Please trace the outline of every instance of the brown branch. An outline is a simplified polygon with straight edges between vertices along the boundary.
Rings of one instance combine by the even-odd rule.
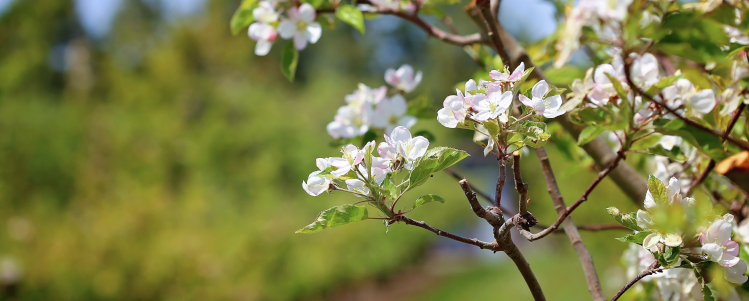
[[[624,293],[636,283],[640,280],[647,276],[664,271],[664,269],[657,269],[660,263],[656,262],[638,275],[633,279],[627,283],[625,285],[610,301],[615,301],[619,299]]]
[[[593,224],[595,225],[583,225],[577,226],[578,231],[579,230],[591,231],[612,230],[627,230],[629,231],[630,229],[620,224],[601,224],[597,225]]]
[[[494,204],[496,207],[500,207],[503,188],[505,184],[506,178],[506,162],[504,158],[498,156],[499,174],[496,186],[494,200]]]
[[[487,34],[506,68],[511,68],[511,60],[504,46],[502,39],[499,35],[497,15],[492,12],[493,11],[491,6],[496,3],[497,9],[499,4],[497,0],[476,0],[476,5],[480,10],[482,18],[487,29]]]
[[[422,221],[418,221],[414,220],[402,215],[398,215],[393,218],[394,221],[401,221],[409,225],[416,226],[425,229],[438,235],[445,237],[464,243],[476,246],[482,249],[486,249],[494,251],[503,251],[503,248],[496,242],[489,243],[481,241],[475,238],[470,239],[457,235],[447,232],[441,230],[431,226]]]
[[[564,230],[571,242],[577,254],[582,265],[590,293],[595,301],[607,300],[602,290],[592,257],[585,245],[571,217],[563,220]],[[539,159],[547,185],[548,190],[560,218],[564,217],[566,213],[564,200],[558,185],[548,157],[543,147],[536,149],[536,153]],[[584,229],[597,231],[595,230],[622,228],[627,228],[617,224],[611,227],[613,225],[590,225]]]
[[[527,208],[527,203],[528,185],[523,182],[521,173],[520,162],[520,154],[519,151],[513,152],[513,171],[517,193],[520,195],[519,204],[519,215],[525,215],[528,213]]]
[[[482,191],[475,186],[469,183],[469,186],[471,190],[491,204],[493,204],[494,200],[493,197]],[[466,178],[449,168],[446,168],[445,171],[457,180],[462,180]],[[501,212],[509,216],[512,216],[516,214],[514,211],[502,206],[498,206]]]
[[[687,191],[686,195],[689,196],[695,187],[702,183],[706,178],[709,173],[713,170],[716,164],[715,160],[711,159],[704,171],[696,178]],[[746,105],[743,101],[734,113],[728,125],[723,137],[721,137],[721,141],[725,142],[727,136],[730,134],[738,120]]]
[[[472,190],[466,179],[461,179],[459,183],[464,192],[465,195],[468,200],[471,207],[476,216],[485,220],[491,225],[495,227],[499,227],[504,223],[504,219],[501,212],[498,208],[489,206],[485,210],[479,203],[475,193]]]
[[[584,202],[585,202],[590,194],[611,171],[616,168],[619,163],[623,158],[623,153],[621,150],[616,158],[611,165],[599,173],[598,175],[578,200],[559,214],[559,218],[550,226],[539,233],[533,234],[529,231],[525,229],[519,229],[520,233],[528,239],[528,240],[533,241],[543,238],[557,229],[558,229],[561,224],[574,210]],[[555,199],[553,195],[551,199]],[[559,196],[561,199],[561,194]]]

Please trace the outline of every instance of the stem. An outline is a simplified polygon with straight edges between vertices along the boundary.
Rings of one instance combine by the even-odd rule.
[[[431,226],[422,221],[418,221],[414,220],[402,215],[398,215],[391,220],[401,221],[409,225],[416,226],[425,229],[438,235],[445,237],[464,243],[476,246],[482,249],[488,249],[496,252],[501,251],[504,249],[500,245],[495,242],[489,243],[481,241],[475,238],[470,239],[457,235],[447,232],[441,230]]]
[[[513,172],[517,191],[520,196],[519,203],[519,214],[522,216],[528,214],[527,207],[527,203],[528,185],[523,182],[521,173],[520,162],[520,154],[518,150],[513,153],[513,160],[514,158],[513,167],[514,168]]]
[[[660,263],[656,262],[638,275],[633,279],[626,284],[610,301],[615,301],[619,299],[624,293],[636,283],[640,280],[647,276],[664,271],[664,269],[657,269]]]
[[[494,204],[496,207],[500,207],[503,188],[506,180],[506,163],[504,158],[500,155],[498,158],[499,171],[499,175],[497,179],[496,189],[495,190]]]
[[[563,223],[565,232],[570,240],[577,254],[582,265],[590,293],[595,301],[607,300],[605,299],[592,257],[585,245],[572,218],[566,218]],[[562,218],[566,212],[564,208],[566,207],[549,160],[544,148],[536,148],[536,153],[539,159],[547,185],[548,190],[556,209],[558,215]],[[597,227],[591,226],[588,230],[593,230],[612,229],[611,225],[600,225]],[[616,224],[617,228],[627,228],[620,225]]]

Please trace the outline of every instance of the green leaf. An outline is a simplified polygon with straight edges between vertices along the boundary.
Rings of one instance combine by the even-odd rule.
[[[500,129],[496,122],[490,120],[481,124],[485,127],[485,129],[489,132],[490,136],[494,138],[498,137]]]
[[[648,188],[656,204],[661,205],[668,204],[669,202],[667,195],[666,188],[664,184],[659,179],[652,175],[650,175],[648,179]]]
[[[400,193],[400,189],[396,186],[394,185],[392,181],[393,173],[388,173],[382,183],[381,188],[385,191],[387,196],[393,200],[397,199]]]
[[[466,152],[459,150],[446,147],[438,147],[428,150],[425,155],[414,163],[414,167],[409,178],[409,189],[423,184],[434,173],[438,172],[455,164],[465,158],[469,156]]]
[[[335,14],[340,20],[349,24],[358,30],[362,34],[364,34],[365,30],[363,19],[363,15],[361,11],[354,6],[346,4],[343,4],[336,9]]]
[[[257,1],[258,0],[243,0],[239,7],[235,12],[230,22],[230,28],[233,35],[236,35],[240,33],[242,29],[250,25],[254,20],[252,12],[253,8]]]
[[[667,268],[672,266],[672,265],[676,264],[679,258],[680,251],[680,247],[669,247],[668,250],[660,255],[658,259],[662,266]]]
[[[653,153],[651,154],[665,156],[677,161],[684,161],[687,159],[679,146],[673,146],[671,150],[664,149],[662,145],[657,145],[654,147],[648,148],[648,152]]]
[[[541,122],[527,121],[523,121],[517,129],[516,128],[517,132],[516,136],[526,145],[536,148],[541,147],[546,144],[546,143],[551,136],[545,123]]]
[[[709,133],[707,133],[695,127],[688,125],[678,129],[672,129],[664,127],[656,127],[655,131],[663,134],[682,137],[685,141],[695,147],[699,151],[717,161],[721,161],[727,157],[723,149],[722,143],[718,137]]]
[[[605,127],[597,126],[589,126],[584,129],[583,130],[578,137],[578,145],[583,145],[588,143],[593,140],[606,130],[606,128]]]
[[[298,233],[315,233],[323,230],[327,228],[333,228],[350,223],[364,220],[368,218],[368,213],[367,208],[363,206],[343,205],[344,206],[339,206],[328,209],[320,213],[317,219],[313,223],[295,232]]]
[[[624,237],[616,238],[618,240],[622,242],[628,242],[635,243],[641,245],[646,237],[652,233],[649,231],[641,231],[643,232],[639,232],[636,234],[631,234]]]
[[[441,203],[445,202],[443,198],[437,195],[429,194],[423,196],[416,200],[416,201],[413,206],[412,210],[417,208],[427,203],[437,201]]]
[[[285,46],[282,53],[282,71],[285,76],[292,82],[293,82],[295,75],[298,62],[299,55],[298,51],[294,46],[292,41],[288,41]]]

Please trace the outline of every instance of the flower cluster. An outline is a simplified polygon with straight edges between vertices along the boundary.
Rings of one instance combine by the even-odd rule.
[[[388,174],[402,170],[412,170],[414,162],[426,154],[430,142],[422,136],[413,137],[407,128],[400,126],[394,129],[389,136],[384,134],[385,142],[380,143],[376,148],[379,157],[374,155],[375,141],[370,142],[360,149],[354,145],[350,144],[342,147],[342,157],[317,158],[316,163],[319,170],[312,172],[302,186],[307,193],[313,196],[317,196],[327,191],[337,190],[349,192],[364,198],[372,198],[371,187],[381,185]],[[343,188],[344,183],[347,188]]]
[[[398,70],[388,69],[385,74],[385,80],[399,92],[387,98],[388,90],[385,86],[375,89],[360,83],[358,89],[345,97],[346,105],[340,107],[332,122],[327,125],[327,131],[332,137],[337,139],[341,138],[346,139],[362,136],[372,129],[380,129],[390,133],[395,127],[402,126],[410,129],[417,121],[416,117],[407,115],[408,103],[400,92],[407,93],[412,92],[421,81],[422,75],[421,71],[414,73],[414,69],[408,65],[403,65]]]
[[[301,50],[305,49],[308,43],[316,43],[321,36],[322,28],[320,24],[315,22],[316,16],[316,12],[313,6],[307,3],[304,3],[297,7],[293,6],[285,10],[285,16],[282,15],[284,8],[277,9],[278,1],[261,1],[258,6],[252,12],[255,22],[250,25],[248,31],[249,37],[257,42],[255,50],[255,54],[259,56],[263,56],[268,54],[274,42],[279,35],[284,39],[293,39],[294,46],[297,50]]]
[[[633,230],[635,234],[624,237],[618,240],[634,243],[643,247],[632,247],[625,255],[626,260],[641,270],[657,262],[666,269],[666,273],[651,276],[658,286],[662,298],[669,300],[674,296],[681,296],[688,299],[693,294],[699,294],[692,287],[699,281],[704,284],[704,280],[696,279],[690,269],[700,270],[712,262],[722,268],[725,280],[732,283],[741,284],[747,281],[747,263],[739,257],[740,248],[738,243],[732,239],[733,229],[733,215],[719,216],[697,205],[695,199],[681,196],[681,186],[677,178],[671,178],[666,186],[652,175],[649,180],[648,190],[644,204],[645,210],[639,210],[635,213],[622,214],[614,206],[608,209],[609,213],[623,225]]]

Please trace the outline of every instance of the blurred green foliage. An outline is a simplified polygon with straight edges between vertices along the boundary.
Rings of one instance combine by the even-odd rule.
[[[340,194],[310,197],[300,188],[318,157],[336,156],[338,149],[329,147],[325,126],[359,80],[373,87],[384,83],[380,74],[367,69],[371,44],[345,25],[324,33],[320,42],[301,53],[296,83],[290,85],[279,70],[280,43],[268,58],[254,57],[252,41],[232,35],[226,25],[239,1],[210,1],[207,12],[195,19],[166,22],[140,1],[126,1],[110,38],[104,41],[89,41],[78,27],[71,0],[19,1],[0,21],[0,202],[0,258],[6,271],[13,261],[21,275],[14,292],[5,284],[2,295],[22,300],[326,300],[338,290],[372,278],[385,281],[405,268],[423,261],[439,238],[425,231],[400,225],[386,226],[372,220],[311,235],[293,234],[325,209],[353,201]],[[588,299],[584,277],[566,237],[562,235],[537,243],[521,245],[538,274],[550,297],[562,293],[570,300]],[[405,46],[416,54],[407,58],[426,74],[422,88],[437,102],[452,90],[447,88],[476,71],[471,61],[456,48],[416,36]],[[475,222],[455,180],[439,174],[407,196],[408,201],[428,193],[441,195],[447,202],[424,207],[412,216],[444,229],[471,227]],[[585,233],[583,237],[591,250],[608,293],[617,290],[622,281],[610,276],[625,245],[614,240],[615,233]],[[612,183],[605,182],[573,216],[579,224],[612,222],[603,209],[610,206],[634,210]],[[501,281],[518,272],[498,253],[487,261],[476,261],[468,272],[499,291],[518,290],[519,280]],[[596,174],[552,152],[563,192],[571,204]],[[427,129],[436,135],[436,144],[466,149],[473,155],[474,165],[492,165],[463,132],[446,130],[432,119],[422,119],[414,130]],[[556,219],[538,166],[530,155],[525,178],[532,188],[530,208],[544,224]],[[496,290],[472,290],[460,273],[439,278],[447,295],[431,289],[421,297],[431,300],[455,300],[453,296],[494,297]],[[464,170],[479,187],[491,185],[493,176]],[[55,50],[64,47],[65,70],[52,71]],[[404,27],[393,33],[401,38],[414,34]]]

